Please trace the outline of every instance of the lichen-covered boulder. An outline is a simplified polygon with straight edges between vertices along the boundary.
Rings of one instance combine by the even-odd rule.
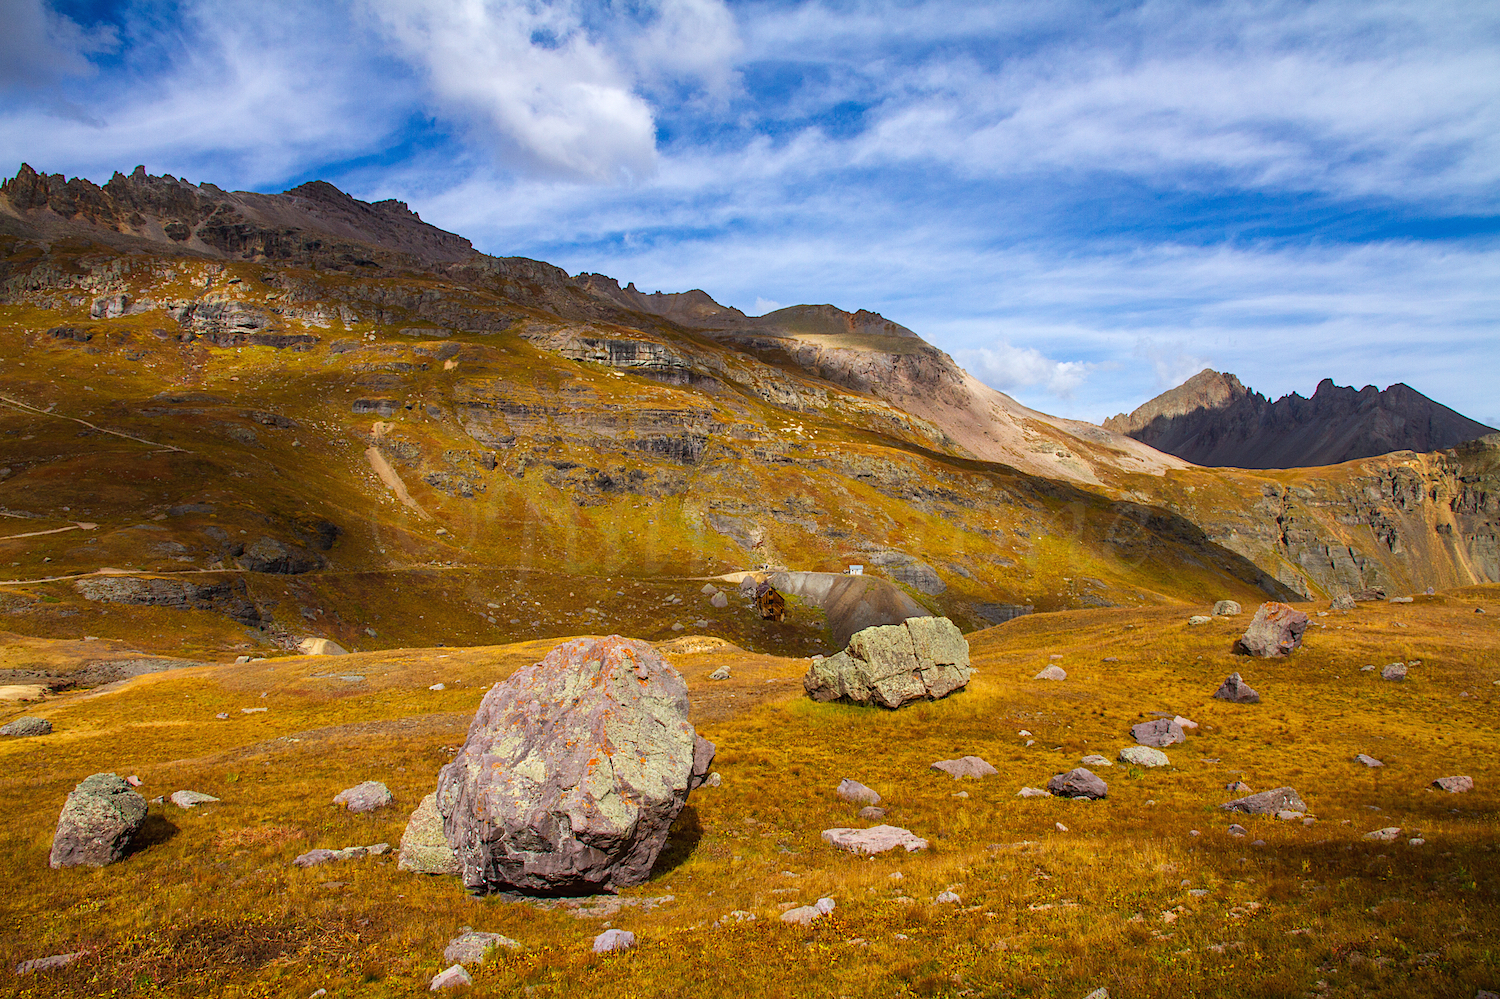
[[[1308,615],[1284,603],[1269,601],[1261,605],[1244,634],[1235,646],[1242,653],[1266,658],[1286,655],[1300,646],[1309,621]]]
[[[1252,794],[1225,803],[1220,807],[1225,810],[1253,814],[1274,815],[1277,811],[1290,810],[1305,813],[1309,808],[1292,787],[1281,787],[1274,789]]]
[[[847,649],[831,657],[814,659],[803,681],[808,694],[818,701],[844,700],[863,705],[876,705],[894,709],[915,701],[941,698],[965,687],[970,677],[968,644],[957,627],[947,618],[920,617],[908,619],[900,625],[885,625],[865,629],[852,636]]]
[[[1159,718],[1133,725],[1131,729],[1131,735],[1140,746],[1162,748],[1185,741],[1185,734],[1181,726],[1174,719]]]
[[[590,894],[644,883],[690,790],[706,780],[715,749],[689,725],[687,689],[682,677],[645,642],[612,636],[569,641],[490,689],[472,721],[466,743],[455,759],[440,771],[436,804],[466,887],[477,892],[509,891],[544,894]]]
[[[122,778],[113,773],[100,773],[84,778],[69,795],[61,811],[48,862],[52,868],[75,866],[104,866],[122,859],[145,820],[148,810],[147,801]]]
[[[398,869],[416,873],[453,875],[460,873],[457,858],[444,833],[442,818],[437,809],[435,793],[425,796],[412,814],[400,841]]]

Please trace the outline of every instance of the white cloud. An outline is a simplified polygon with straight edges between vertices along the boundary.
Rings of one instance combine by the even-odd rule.
[[[0,0],[0,24],[5,26],[0,33],[0,84],[46,84],[61,75],[86,75],[93,71],[88,55],[112,50],[119,40],[112,26],[87,32],[74,21],[53,11],[41,0]]]
[[[755,300],[754,304],[749,314],[753,316],[763,316],[783,308],[781,303],[758,296]]]
[[[1035,348],[1018,348],[1002,340],[993,346],[956,351],[955,358],[981,381],[1003,391],[1012,392],[1021,389],[1040,387],[1048,393],[1061,399],[1069,399],[1084,382],[1090,365],[1084,362],[1072,361],[1058,361],[1048,358]]]

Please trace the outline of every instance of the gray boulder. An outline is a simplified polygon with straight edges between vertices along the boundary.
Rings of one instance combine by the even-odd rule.
[[[1261,605],[1248,628],[1236,645],[1236,652],[1263,657],[1285,656],[1300,646],[1309,621],[1308,615],[1284,603],[1269,601]]]
[[[716,592],[710,599],[710,603],[714,608],[721,609],[727,608],[729,600],[726,594],[722,592]]]
[[[1049,780],[1047,790],[1055,796],[1096,800],[1106,798],[1108,789],[1106,783],[1086,768],[1076,768],[1068,772],[1056,775]]]
[[[1383,762],[1366,754],[1360,753],[1354,757],[1355,761],[1360,763],[1369,768],[1384,767]]]
[[[15,737],[29,737],[47,735],[53,731],[53,727],[50,721],[36,717],[22,716],[0,727],[0,736]]]
[[[1119,759],[1124,762],[1148,768],[1170,765],[1170,760],[1162,750],[1142,745],[1121,748],[1119,755]]]
[[[824,830],[821,835],[822,840],[837,848],[861,855],[872,855],[899,848],[912,852],[928,849],[928,840],[916,836],[906,829],[887,825],[880,825],[866,829],[836,828]]]
[[[1260,695],[1242,680],[1241,676],[1237,672],[1230,675],[1213,695],[1213,698],[1233,703],[1256,704],[1260,703]]]
[[[1215,603],[1212,612],[1214,616],[1236,616],[1243,612],[1241,606],[1238,602],[1231,600],[1221,600]]]
[[[593,953],[605,953],[618,950],[627,950],[636,946],[636,936],[633,932],[615,928],[611,928],[596,936],[592,945]]]
[[[862,783],[845,778],[840,783],[835,792],[841,799],[855,804],[868,805],[875,805],[882,799],[880,794]]]
[[[1281,787],[1250,795],[1224,803],[1221,808],[1225,810],[1251,814],[1274,815],[1277,811],[1288,810],[1306,813],[1309,808],[1292,787]]]
[[[1434,780],[1430,786],[1451,793],[1466,793],[1473,790],[1474,782],[1470,776],[1451,776]]]
[[[1053,797],[1050,791],[1028,787],[1023,787],[1017,794],[1018,797],[1026,798]]]
[[[998,774],[998,770],[977,756],[966,756],[959,759],[939,761],[931,764],[931,769],[939,770],[946,773],[955,779],[968,777],[977,779]]]
[[[1390,681],[1404,681],[1409,673],[1405,663],[1397,662],[1386,665],[1381,669],[1380,674],[1382,679]]]
[[[366,781],[342,791],[333,798],[333,804],[346,806],[350,812],[359,813],[372,812],[392,804],[394,799],[386,785],[377,781]]]
[[[398,869],[421,874],[454,875],[459,873],[458,859],[444,834],[442,816],[438,813],[435,793],[425,796],[411,816],[401,838],[398,859]]]
[[[784,912],[779,918],[783,922],[805,926],[809,925],[814,921],[827,915],[834,911],[836,904],[832,898],[826,897],[817,900],[814,905],[797,907]]]
[[[1181,726],[1174,719],[1158,718],[1153,720],[1132,725],[1131,735],[1139,745],[1158,748],[1185,742],[1185,735]]]
[[[1341,611],[1351,611],[1356,609],[1356,602],[1353,596],[1346,593],[1334,597],[1330,605],[1330,610]]]
[[[462,965],[455,964],[434,976],[430,983],[429,990],[436,991],[469,986],[473,984],[473,979]]]
[[[61,811],[48,862],[53,869],[74,866],[104,866],[122,859],[145,820],[148,809],[146,800],[122,778],[113,773],[100,773],[84,778],[69,795]]]
[[[167,799],[174,805],[183,809],[190,809],[202,804],[215,803],[221,801],[217,797],[201,792],[186,790],[179,790],[171,794]]]
[[[485,694],[460,754],[440,771],[436,800],[447,840],[454,848],[465,885],[475,892],[511,891],[548,894],[590,894],[644,883],[688,794],[708,777],[714,746],[697,735],[688,719],[687,687],[681,676],[645,642],[612,636],[576,639],[556,647],[540,662],[520,669]]]
[[[462,933],[450,941],[444,952],[444,959],[459,965],[472,964],[484,964],[488,956],[497,949],[522,950],[522,945],[515,940],[497,933],[477,932],[465,926]]]
[[[1033,678],[1037,680],[1046,680],[1059,681],[1066,680],[1067,674],[1064,669],[1056,665],[1049,665],[1037,673]]]
[[[851,637],[848,648],[831,657],[814,659],[803,681],[805,690],[816,700],[824,702],[840,700],[895,709],[913,701],[942,698],[965,687],[970,677],[968,644],[957,627],[947,618],[920,617],[908,619],[900,625],[885,625],[862,630]]]

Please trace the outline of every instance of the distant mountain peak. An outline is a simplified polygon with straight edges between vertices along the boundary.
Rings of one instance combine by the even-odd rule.
[[[1446,449],[1495,431],[1438,403],[1402,382],[1381,391],[1371,384],[1357,390],[1324,378],[1309,399],[1293,392],[1273,402],[1243,386],[1235,375],[1206,369],[1129,413],[1106,419],[1104,426],[1198,465],[1250,468],[1285,468],[1328,465],[1404,450],[1423,452]]]

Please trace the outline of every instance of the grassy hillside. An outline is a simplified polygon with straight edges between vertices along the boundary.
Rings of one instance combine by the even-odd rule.
[[[1032,615],[970,636],[976,673],[966,693],[893,713],[813,703],[799,694],[806,661],[685,638],[663,647],[690,685],[696,724],[718,747],[723,785],[694,792],[651,882],[619,898],[576,905],[466,898],[457,880],[397,873],[393,856],[298,871],[289,860],[306,849],[398,841],[406,817],[458,745],[484,689],[553,644],[400,650],[177,670],[0,713],[44,715],[57,726],[52,736],[0,742],[0,874],[7,882],[0,964],[94,947],[92,955],[65,970],[0,981],[7,995],[88,995],[397,996],[423,993],[448,940],[465,925],[514,937],[527,949],[497,957],[477,974],[473,995],[999,995],[1076,997],[1102,985],[1123,996],[1467,996],[1500,983],[1500,859],[1495,856],[1500,587],[1482,587],[1315,617],[1303,650],[1283,662],[1250,661],[1229,651],[1247,617],[1190,628],[1183,608],[1101,609]],[[76,781],[97,770],[140,775],[148,797],[193,788],[224,800],[192,811],[153,805],[143,848],[111,868],[47,871],[46,856],[58,808]],[[1015,797],[1094,752],[1113,758],[1149,711],[1179,712],[1201,723],[1164,769],[1097,768],[1111,792],[1097,803]],[[832,790],[849,776],[884,794],[892,822],[932,841],[926,853],[858,860],[822,844],[821,829],[862,824]],[[1225,784],[1240,779],[1258,791],[1291,784],[1310,805],[1315,825],[1240,817],[1250,836],[1229,837]],[[349,816],[329,804],[336,791],[368,778],[387,782],[397,806],[374,816]],[[14,639],[5,650],[58,671],[89,656],[81,645]],[[1000,776],[956,783],[928,764],[970,753],[990,761]],[[641,946],[622,956],[593,957],[587,944],[607,924],[636,931]],[[836,913],[804,930],[778,922],[781,908],[831,895]],[[1226,705],[1209,697],[1228,672],[1239,671],[1265,698],[1259,706]],[[1360,666],[1418,659],[1406,683],[1387,683]],[[1476,791],[1455,796],[1426,789],[1434,777],[1472,775]],[[1029,679],[1051,661],[1069,671],[1061,684]],[[1393,825],[1403,830],[1394,843],[1365,841],[1364,833]],[[1386,762],[1372,771],[1352,761],[1359,752]],[[706,675],[727,662],[734,678],[714,683]],[[934,903],[948,889],[960,903]]]

